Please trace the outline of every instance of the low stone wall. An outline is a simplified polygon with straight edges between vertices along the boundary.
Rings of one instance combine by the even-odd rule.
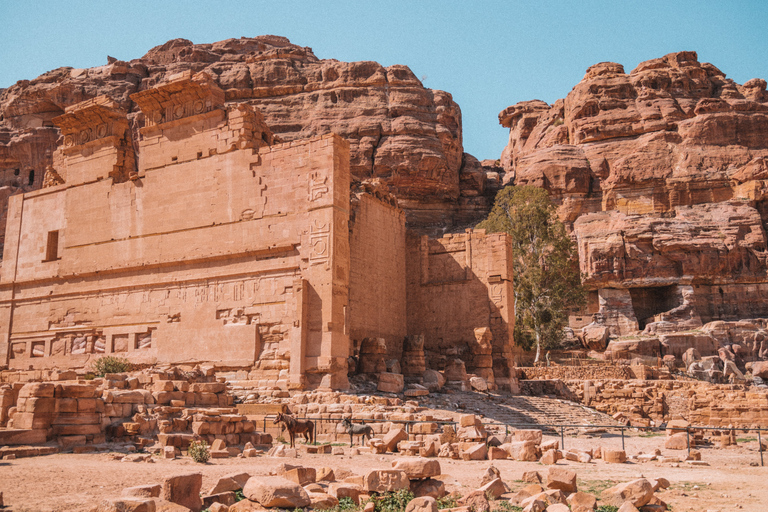
[[[564,382],[581,403],[619,419],[624,419],[634,426],[649,426],[682,417],[693,425],[709,426],[768,427],[768,392],[743,385],[716,385],[698,381],[609,380],[568,380]]]
[[[0,431],[0,445],[35,444],[55,439],[62,448],[91,444],[98,444],[124,437],[129,439],[139,435],[152,435],[156,433],[187,432],[212,436],[212,441],[220,435],[230,442],[242,440],[232,435],[255,433],[255,425],[233,408],[233,398],[224,382],[220,382],[211,369],[190,372],[174,371],[143,371],[130,374],[108,374],[102,378],[87,380],[62,380],[75,377],[74,372],[33,371],[29,372],[6,372],[2,374],[6,383],[0,385],[0,425],[8,428]],[[194,431],[196,422],[201,424],[214,423],[226,424],[226,428],[210,428],[203,432]],[[51,379],[43,382],[27,382],[35,378]]]
[[[8,370],[0,371],[0,384],[10,384],[34,382],[46,382],[56,381],[77,380],[78,374],[74,371],[44,370]]]
[[[522,367],[518,367],[518,376],[520,379],[533,380],[550,380],[554,379],[567,380],[574,380],[617,379],[634,379],[635,375],[629,366],[623,365],[594,365],[572,366],[559,366]]]

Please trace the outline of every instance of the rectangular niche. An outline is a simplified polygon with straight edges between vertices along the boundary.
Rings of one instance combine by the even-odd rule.
[[[31,357],[35,358],[40,357],[45,357],[45,341],[32,341]]]
[[[25,357],[26,347],[26,342],[17,342],[11,344],[10,358],[13,359],[21,358]]]
[[[118,353],[121,352],[127,352],[129,344],[129,334],[117,334],[112,337],[113,348],[112,352]]]
[[[66,353],[66,346],[67,340],[64,338],[55,338],[51,342],[50,356],[65,355]]]
[[[151,348],[152,344],[152,331],[151,329],[146,333],[140,333],[136,335],[136,349],[138,350],[147,349]]]
[[[83,335],[75,335],[72,340],[72,345],[71,354],[75,355],[80,354],[84,354],[88,353],[87,336]]]

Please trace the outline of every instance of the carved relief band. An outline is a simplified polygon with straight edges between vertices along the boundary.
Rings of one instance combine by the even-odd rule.
[[[309,244],[311,249],[309,259],[311,265],[323,264],[328,262],[330,254],[330,227],[328,223],[322,223],[319,221],[314,221],[310,228]]]

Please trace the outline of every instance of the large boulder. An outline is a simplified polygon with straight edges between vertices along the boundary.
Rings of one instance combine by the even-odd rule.
[[[322,492],[309,492],[308,495],[310,499],[311,504],[310,505],[311,509],[316,510],[324,510],[331,509],[339,505],[339,500],[335,497],[329,494]]]
[[[500,447],[504,449],[508,452],[510,457],[519,461],[536,461],[539,457],[539,451],[535,442],[533,441],[517,441],[519,442],[507,443]]]
[[[364,493],[363,487],[357,484],[345,482],[334,482],[329,484],[328,489],[328,493],[340,500],[341,498],[350,498],[354,503],[358,504],[360,500],[360,495]]]
[[[264,507],[299,508],[309,506],[311,501],[307,493],[300,485],[285,478],[277,476],[264,476],[262,477],[251,477],[247,482],[243,489],[243,493],[246,498],[259,503]]]
[[[547,488],[560,490],[566,493],[577,492],[576,473],[577,472],[558,467],[549,467],[547,474]]]
[[[666,439],[664,445],[665,449],[678,450],[686,450],[688,447],[688,435],[684,433],[678,433],[670,436]]]
[[[437,504],[435,498],[428,496],[424,496],[415,498],[409,502],[406,507],[405,512],[437,512],[438,510]]]
[[[763,379],[768,380],[768,361],[759,361],[752,363],[752,373],[753,377],[759,377]]]
[[[407,477],[410,479],[423,479],[440,475],[441,473],[441,469],[439,461],[433,459],[417,458],[408,458],[406,459],[400,459],[393,462],[393,469],[400,470],[406,473]]]
[[[461,457],[465,460],[486,460],[488,452],[487,447],[485,443],[477,443],[465,449]]]
[[[467,494],[461,499],[460,504],[469,508],[470,511],[479,512],[490,512],[490,504],[484,491],[476,490]]]
[[[235,473],[221,477],[213,487],[209,490],[207,494],[210,495],[231,491],[236,491],[242,489],[245,485],[250,477],[249,473],[244,473]]]
[[[422,480],[412,480],[410,486],[410,491],[417,497],[426,496],[430,496],[436,499],[441,498],[448,494],[443,481],[435,479],[429,478]]]
[[[483,485],[479,490],[486,494],[485,495],[494,500],[499,498],[503,494],[509,491],[509,490],[500,477],[493,480]]]
[[[582,336],[585,348],[590,350],[603,351],[606,349],[610,332],[609,328],[603,324],[592,323],[582,328]]]
[[[601,455],[603,460],[607,463],[624,463],[627,459],[625,450],[616,450],[602,449]]]
[[[202,508],[202,502],[200,498],[200,491],[202,487],[202,473],[187,473],[166,478],[162,483],[161,498],[167,501],[181,505],[188,508],[194,512],[199,512]]]
[[[642,507],[650,502],[654,493],[652,484],[646,478],[642,478],[626,483],[622,483],[607,489],[601,493],[601,503],[614,506],[621,506],[624,502],[629,501],[636,507]]]
[[[296,483],[301,486],[303,486],[316,481],[316,469],[309,467],[297,467],[285,471],[282,476],[288,480]]]
[[[397,427],[392,427],[384,436],[382,440],[383,444],[387,451],[394,451],[397,447],[398,443],[408,439],[408,434],[404,429]]]
[[[397,373],[393,373],[383,372],[378,374],[378,381],[377,390],[381,392],[396,393],[402,392],[404,388],[404,375]]]
[[[535,445],[539,445],[542,443],[543,435],[541,430],[537,429],[518,429],[514,431],[514,437],[516,441],[532,441]]]
[[[597,499],[591,494],[580,492],[570,493],[567,499],[568,504],[574,512],[582,512],[594,510],[597,506]]]
[[[554,449],[551,449],[544,452],[539,460],[541,464],[547,465],[551,465],[556,464],[558,460],[562,459],[562,451]]]
[[[410,483],[407,475],[404,471],[398,470],[374,470],[367,472],[363,479],[363,486],[366,491],[382,493],[383,492],[396,491],[404,489],[409,489]]]
[[[438,371],[430,369],[428,369],[423,372],[423,384],[430,392],[434,392],[439,391],[445,384],[446,380],[442,373]]]

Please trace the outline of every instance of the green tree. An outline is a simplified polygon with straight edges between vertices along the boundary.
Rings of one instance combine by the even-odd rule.
[[[498,193],[492,210],[487,219],[476,226],[491,232],[505,232],[509,234],[512,242],[514,269],[515,342],[527,349],[536,347],[536,363],[540,360],[541,348],[558,348],[562,342],[569,308],[585,304],[586,294],[581,284],[577,250],[558,217],[555,208],[544,189],[531,186],[508,186]]]

